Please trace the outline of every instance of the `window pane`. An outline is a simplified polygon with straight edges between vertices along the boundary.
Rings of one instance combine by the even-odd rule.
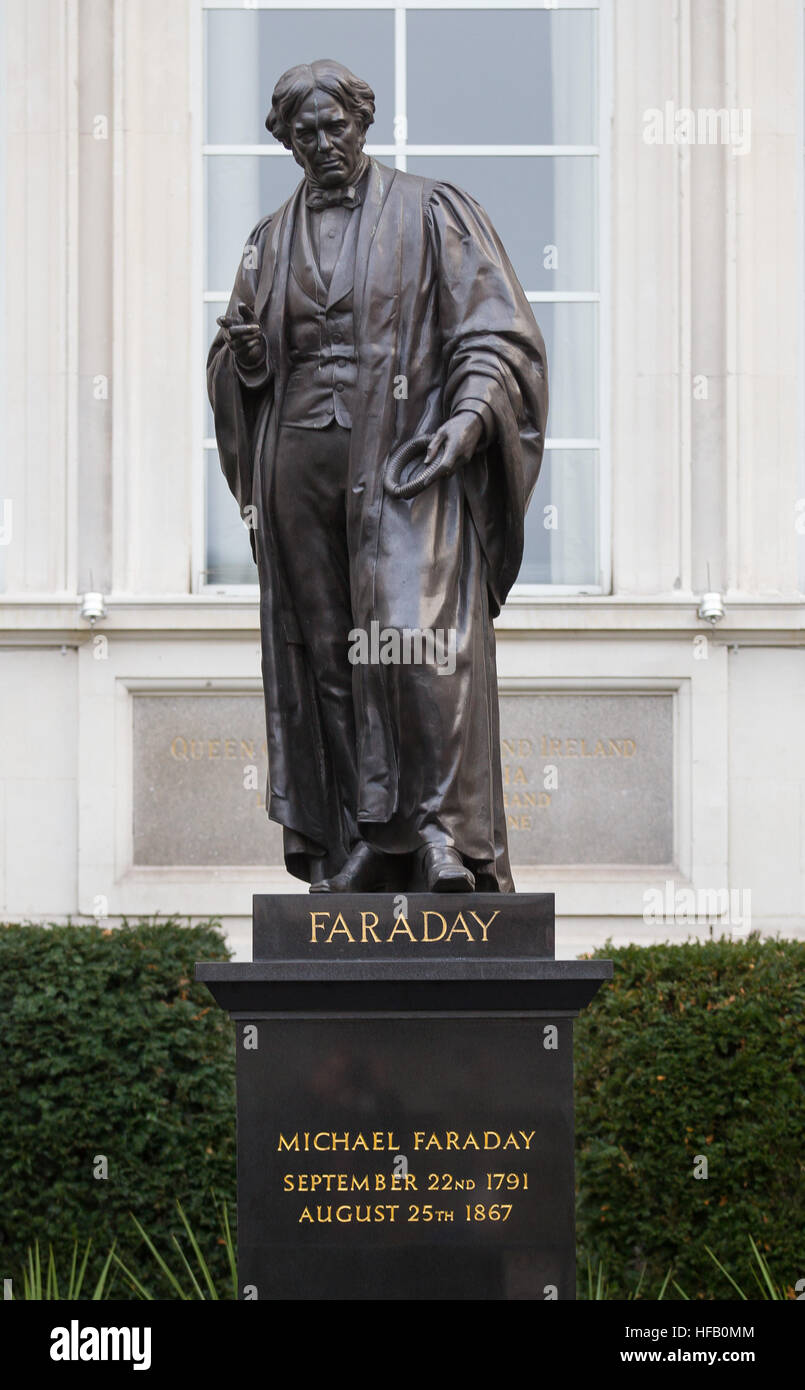
[[[376,95],[376,118],[368,138],[378,144],[393,141],[394,17],[392,10],[244,10],[206,10],[204,16],[205,38],[205,144],[276,144],[264,126],[274,86],[284,71],[313,57],[333,56],[370,84]]]
[[[532,307],[545,340],[547,353],[550,403],[548,425],[549,438],[598,438],[598,305],[594,303],[553,303],[537,302]]]
[[[598,452],[594,450],[547,450],[539,479],[526,516],[525,555],[518,582],[523,584],[599,585],[598,528]],[[555,513],[545,513],[546,506],[556,508]]]
[[[408,158],[408,171],[417,174],[452,183],[471,194],[488,212],[525,290],[588,291],[597,289],[596,247],[597,243],[596,183],[598,162],[595,156],[524,157],[466,156],[429,156]]]
[[[487,10],[411,10],[407,17],[408,51],[408,134],[411,143],[470,144],[596,144],[597,64],[597,17],[594,11],[521,11],[491,8]]]
[[[221,468],[217,449],[206,449],[205,453],[206,473],[206,559],[207,571],[202,581],[211,584],[257,584],[257,569],[252,559],[247,530],[239,514],[237,503],[229,490]]]
[[[293,192],[302,179],[302,172],[291,156],[208,156],[205,161],[207,222],[205,288],[211,290],[231,290],[246,239],[260,218],[277,210]]]

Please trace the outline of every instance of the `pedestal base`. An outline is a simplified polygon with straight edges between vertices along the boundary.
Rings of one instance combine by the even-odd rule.
[[[308,1300],[571,1299],[575,1297],[572,1019],[613,971],[610,961],[553,961],[553,903],[550,895],[411,896],[402,915],[399,899],[344,897],[255,899],[255,945],[267,959],[240,964],[204,963],[196,971],[235,1020],[237,1032],[239,1284],[243,1298]],[[361,940],[361,912],[376,920],[372,937]]]

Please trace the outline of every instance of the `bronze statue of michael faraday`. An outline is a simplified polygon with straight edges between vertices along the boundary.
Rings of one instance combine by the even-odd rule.
[[[248,237],[229,306],[208,358],[208,384],[223,471],[250,529],[258,572],[270,777],[268,815],[283,826],[287,870],[321,892],[417,888],[427,891],[512,891],[502,787],[493,620],[516,578],[522,558],[524,514],[539,473],[545,435],[547,386],[544,344],[528,302],[486,213],[454,185],[389,169],[362,152],[375,109],[372,88],[334,60],[296,66],[278,79],[266,125],[302,167],[305,179],[284,206],[261,220]],[[424,465],[429,485],[415,491]]]

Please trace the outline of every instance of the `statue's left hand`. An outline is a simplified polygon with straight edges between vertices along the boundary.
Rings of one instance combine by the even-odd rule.
[[[438,466],[432,481],[436,482],[439,478],[452,476],[456,469],[469,461],[476,451],[483,431],[483,424],[479,415],[473,411],[460,411],[445,422],[436,432],[432,438],[423,462],[424,468],[438,458]]]

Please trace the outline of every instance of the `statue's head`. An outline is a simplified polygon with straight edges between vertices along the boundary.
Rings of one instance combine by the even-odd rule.
[[[277,140],[290,150],[311,181],[324,187],[336,187],[350,182],[360,163],[366,132],[374,120],[375,100],[372,89],[343,65],[330,58],[292,67],[281,76],[275,87],[266,127]]]

